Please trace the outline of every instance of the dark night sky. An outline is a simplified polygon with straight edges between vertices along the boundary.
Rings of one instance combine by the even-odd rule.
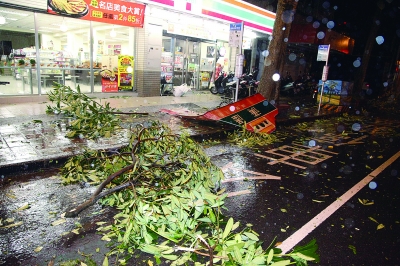
[[[382,85],[382,81],[387,75],[387,74],[394,71],[397,52],[400,45],[400,0],[298,0],[298,4],[296,14],[299,14],[305,18],[311,16],[312,20],[311,23],[318,20],[321,24],[320,30],[327,27],[322,21],[334,21],[335,25],[332,30],[347,36],[355,40],[355,46],[351,55],[342,55],[338,52],[332,57],[331,64],[332,73],[337,70],[337,79],[351,80],[357,70],[353,66],[353,61],[358,58],[362,58],[365,48],[366,43],[370,34],[373,23],[379,23],[379,29],[374,39],[380,35],[384,38],[384,42],[380,45],[374,40],[374,43],[368,67],[367,76],[367,81]],[[278,0],[249,0],[249,2],[276,13]],[[375,14],[380,7],[382,11],[378,19],[374,19]]]
[[[347,68],[343,62],[341,68],[335,68],[341,73],[339,78],[347,79],[351,79],[356,69],[352,68],[353,59],[361,58],[364,52],[365,46],[371,31],[373,24],[379,24],[379,28],[377,33],[374,37],[374,42],[366,78],[368,82],[380,84],[387,74],[394,69],[394,64],[400,42],[400,0],[303,0],[299,0],[298,5],[297,13],[306,17],[311,15],[314,21],[319,21],[323,25],[323,20],[328,21],[333,21],[336,25],[331,29],[355,40],[355,46],[352,55],[347,57]],[[382,36],[384,40],[383,44],[378,44],[375,40],[377,36]],[[344,57],[337,56],[332,58],[340,62]],[[382,10],[377,19],[373,19],[380,9]]]

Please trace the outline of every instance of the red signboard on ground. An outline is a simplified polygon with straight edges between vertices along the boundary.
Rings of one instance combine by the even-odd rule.
[[[145,9],[145,5],[136,3],[117,1],[119,0],[107,0],[103,1],[95,0],[48,0],[48,13],[83,19],[88,20],[133,27],[143,27]]]
[[[276,128],[275,117],[278,113],[278,109],[270,103],[260,94],[256,94],[231,104],[207,112],[201,115],[189,112],[186,110],[174,110],[162,109],[161,111],[175,116],[179,116],[183,118],[198,120],[215,121],[219,121],[238,126],[246,126],[246,129],[252,132],[272,133]]]

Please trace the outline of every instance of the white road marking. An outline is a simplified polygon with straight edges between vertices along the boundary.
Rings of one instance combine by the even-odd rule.
[[[400,157],[400,151],[399,151],[389,159],[369,174],[345,193],[316,216],[297,231],[284,241],[278,246],[282,251],[284,255],[309,234],[318,226],[343,205],[353,196],[376,177],[380,173]]]

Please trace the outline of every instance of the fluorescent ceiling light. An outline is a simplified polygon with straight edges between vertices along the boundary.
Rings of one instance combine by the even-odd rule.
[[[0,10],[0,13],[12,14],[27,17],[25,16],[29,16],[30,15],[26,13],[22,13],[6,10]]]

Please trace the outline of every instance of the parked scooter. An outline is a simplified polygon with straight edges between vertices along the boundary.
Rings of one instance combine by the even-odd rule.
[[[225,72],[221,72],[217,79],[214,81],[214,85],[211,87],[210,88],[211,93],[216,94],[224,94],[226,93],[227,85],[230,81],[231,82],[234,76],[235,75],[231,72],[227,74]]]
[[[239,80],[239,84],[238,99],[242,99],[246,97],[250,96],[256,93],[258,89],[258,84],[260,83],[253,78],[256,76],[251,73],[247,74],[243,74],[238,80]],[[226,85],[230,88],[229,90],[231,94],[235,93],[236,89],[236,82],[238,81],[234,80]]]
[[[166,80],[165,76],[161,76],[161,80],[160,95],[163,96],[169,96],[173,95],[173,93],[171,83],[168,83]]]

